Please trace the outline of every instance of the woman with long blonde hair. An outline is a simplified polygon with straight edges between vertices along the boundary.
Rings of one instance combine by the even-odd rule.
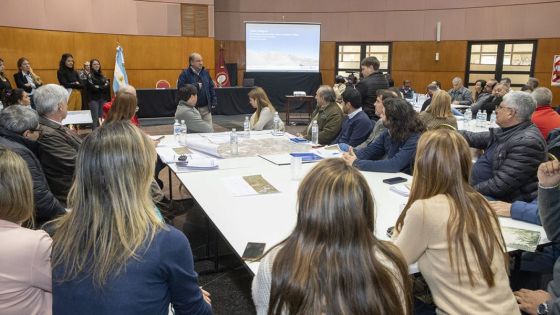
[[[270,101],[265,91],[260,87],[256,87],[248,93],[249,101],[251,106],[256,109],[255,113],[251,117],[250,121],[252,130],[274,129],[274,123],[273,121],[276,110]],[[280,119],[280,129],[284,130],[284,124]]]
[[[409,265],[416,262],[432,293],[434,301],[440,312],[447,314],[519,314],[519,309],[509,285],[508,274],[508,259],[498,219],[485,198],[469,184],[469,175],[471,171],[471,155],[466,140],[456,131],[445,129],[439,129],[424,133],[418,142],[410,197],[396,224],[397,235],[395,241]]]
[[[292,233],[283,241],[269,250],[261,262],[256,276],[253,281],[252,292],[258,315],[303,314],[329,314],[352,315],[381,314],[410,314],[411,307],[408,268],[397,248],[390,243],[378,240],[374,235],[375,213],[373,196],[365,179],[358,170],[348,165],[341,159],[327,159],[317,164],[301,182],[297,196],[297,223]]]
[[[72,211],[57,222],[57,230],[53,237],[53,313],[61,314],[168,314],[169,304],[173,305],[177,314],[211,314],[211,308],[197,284],[197,275],[193,268],[193,258],[188,241],[183,233],[164,223],[158,214],[149,192],[156,158],[155,148],[151,140],[140,130],[127,121],[117,121],[105,125],[92,132],[81,145],[76,162],[75,179],[69,194],[68,204]]]
[[[442,125],[448,125],[453,127],[457,130],[457,120],[453,114],[451,108],[451,96],[447,92],[443,90],[439,90],[433,94],[431,103],[427,109],[418,115],[419,119],[423,122],[427,130],[435,129]]]
[[[50,251],[52,240],[43,230],[31,230],[21,226],[25,222],[33,222],[34,203],[32,178],[26,162],[16,153],[0,145],[0,209],[0,314],[29,314],[33,315],[44,314],[52,314],[51,308],[52,304]]]

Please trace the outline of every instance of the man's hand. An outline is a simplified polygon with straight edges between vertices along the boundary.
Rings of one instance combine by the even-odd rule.
[[[210,293],[206,291],[200,287],[200,289],[202,293],[204,299],[206,303],[210,304],[211,305]]]
[[[506,202],[498,201],[489,201],[491,208],[495,211],[498,216],[507,217],[511,217],[511,204]]]
[[[516,298],[520,309],[528,314],[537,315],[537,309],[538,305],[543,303],[551,299],[551,297],[549,293],[545,291],[541,290],[534,291],[532,290],[522,289],[513,293]]]
[[[349,147],[349,148],[348,152],[343,153],[342,158],[345,161],[347,165],[352,166],[354,162],[357,158],[356,155],[355,155],[352,147]]]
[[[557,159],[556,160],[543,163],[539,166],[537,174],[539,180],[539,184],[544,187],[553,187],[559,185],[560,181],[560,163]]]

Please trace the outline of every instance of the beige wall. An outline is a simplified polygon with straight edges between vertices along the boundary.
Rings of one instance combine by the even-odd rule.
[[[214,0],[100,0],[2,0],[0,14],[0,26],[5,26],[36,29],[113,34],[146,35],[175,36],[181,36],[181,12],[180,3],[204,4],[209,6],[209,36],[214,37]]]
[[[386,0],[382,1],[340,0],[307,1],[295,0],[273,1],[250,0],[215,0],[215,36],[217,40],[244,40],[244,21],[284,21],[318,22],[322,24],[321,41],[435,41],[435,28],[438,21],[442,22],[442,40],[479,40],[502,39],[552,38],[560,37],[560,28],[557,24],[560,1],[516,0],[472,0],[468,1],[456,0]]]

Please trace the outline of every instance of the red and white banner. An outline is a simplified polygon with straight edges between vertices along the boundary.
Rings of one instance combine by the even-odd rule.
[[[551,82],[551,86],[560,86],[560,55],[555,55],[554,58],[553,62],[553,66]]]
[[[220,47],[219,53],[219,57],[218,64],[216,70],[216,81],[218,85],[218,87],[228,87],[230,86],[230,82],[229,73],[225,65],[224,53],[224,49]]]

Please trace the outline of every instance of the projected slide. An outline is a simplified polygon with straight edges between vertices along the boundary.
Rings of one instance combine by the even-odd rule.
[[[320,36],[320,25],[316,24],[264,23],[252,23],[246,22],[246,72],[254,71],[285,72],[319,72]]]

